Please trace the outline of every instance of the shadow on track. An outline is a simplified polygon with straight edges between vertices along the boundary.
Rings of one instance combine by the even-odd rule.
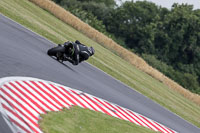
[[[64,63],[59,61],[55,58],[50,56],[51,58],[55,60],[69,69],[74,72],[77,73],[76,71]]]

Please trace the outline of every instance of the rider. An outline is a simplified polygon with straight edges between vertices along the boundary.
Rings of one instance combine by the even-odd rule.
[[[86,60],[95,53],[95,51],[93,47],[88,47],[81,43],[77,40],[76,39],[75,43],[69,41],[64,43],[64,47],[66,48],[66,56],[71,58],[68,58],[66,59],[74,65],[77,65],[83,61]]]

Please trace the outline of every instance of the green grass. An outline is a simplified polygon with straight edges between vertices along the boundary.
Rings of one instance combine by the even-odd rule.
[[[27,0],[0,0],[0,11],[1,13],[18,22],[28,28],[36,32],[50,40],[56,43],[62,43],[68,40],[74,41],[77,39],[86,44],[91,46],[91,45],[95,48],[96,52],[94,56],[88,60],[89,63],[99,68],[107,73],[143,94],[159,104],[164,107],[175,113],[181,117],[199,127],[200,127],[200,107],[195,104],[184,97],[178,93],[169,88],[157,80],[156,80],[147,74],[139,70],[121,58],[92,40],[84,35],[78,31],[74,30],[73,28],[56,18],[51,14],[47,12],[36,6]]]
[[[42,115],[42,121],[39,122],[40,126],[41,124],[42,130],[46,133],[155,133],[155,132],[147,128],[140,126],[136,126],[136,125],[131,123],[131,122],[126,121],[106,115],[100,112],[95,112],[88,109],[84,109],[80,107],[76,106],[74,106],[69,109],[65,109],[61,111],[57,112],[49,112],[48,115]],[[55,120],[56,122],[56,127],[55,124]],[[59,127],[64,127],[62,128]]]

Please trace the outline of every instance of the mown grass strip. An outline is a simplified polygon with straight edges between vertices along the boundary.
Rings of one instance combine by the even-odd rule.
[[[102,46],[97,43],[83,34],[79,32],[72,27],[64,23],[60,20],[47,11],[40,8],[27,0],[0,0],[0,12],[5,15],[34,31],[45,37],[50,40],[56,43],[62,43],[68,40],[74,41],[77,39],[86,44],[94,47],[96,51],[94,57],[90,58],[89,62],[119,80],[150,98],[164,107],[168,109],[177,114],[183,118],[200,127],[200,107],[195,104],[175,91],[169,88],[165,85],[147,74],[139,70],[128,62],[124,60],[118,56]]]

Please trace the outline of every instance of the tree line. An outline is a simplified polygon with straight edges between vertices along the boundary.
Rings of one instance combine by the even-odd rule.
[[[119,6],[116,5],[115,0],[52,0],[55,2],[101,32],[110,37],[121,45],[139,55],[151,65],[184,87],[195,93],[200,94],[200,9],[194,10],[192,5],[182,4],[180,5],[176,3],[169,9],[158,6],[154,3],[146,1],[128,1]]]

